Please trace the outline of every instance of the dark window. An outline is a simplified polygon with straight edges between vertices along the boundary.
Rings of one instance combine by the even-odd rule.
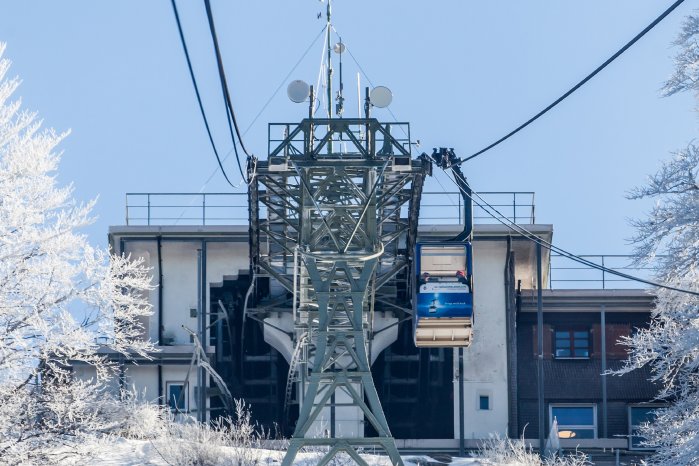
[[[555,418],[558,424],[559,438],[591,439],[596,438],[596,414],[594,405],[582,405],[571,404],[569,405],[554,405],[550,406],[550,420],[551,424]]]
[[[188,408],[188,398],[186,390],[184,390],[184,383],[174,383],[168,382],[167,387],[168,405],[172,411],[177,411],[186,412]]]
[[[488,410],[490,409],[489,396],[485,395],[480,395],[479,398],[479,409],[482,410]]]
[[[589,329],[579,328],[556,328],[554,334],[555,358],[590,358],[590,334]]]
[[[629,415],[630,433],[629,440],[631,449],[653,449],[653,446],[646,444],[646,439],[640,434],[640,430],[643,425],[648,423],[652,423],[657,415],[657,410],[661,406],[644,406],[629,406]]]

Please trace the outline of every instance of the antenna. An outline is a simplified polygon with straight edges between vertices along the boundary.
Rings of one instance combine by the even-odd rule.
[[[342,39],[340,36],[340,41],[334,45],[333,49],[339,56],[339,77],[340,81],[339,88],[336,99],[337,100],[336,109],[336,113],[340,118],[344,110],[344,105],[343,88],[344,90],[343,81],[342,54],[345,50],[345,45],[342,41]]]
[[[372,89],[369,96],[371,104],[376,107],[381,108],[387,107],[391,104],[392,100],[392,93],[390,89],[384,86],[377,86]]]
[[[289,98],[292,102],[298,103],[302,103],[309,97],[310,93],[310,88],[309,84],[302,80],[294,80],[288,85],[287,90],[287,94]]]

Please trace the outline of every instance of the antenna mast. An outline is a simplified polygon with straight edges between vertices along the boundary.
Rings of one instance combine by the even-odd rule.
[[[331,59],[332,55],[331,30],[332,30],[331,15],[331,0],[327,0],[327,7],[326,11],[327,23],[327,32],[326,36],[327,40],[327,79],[326,83],[327,99],[327,113],[328,119],[332,119],[332,105],[333,101],[332,96],[332,76],[333,72]],[[333,148],[332,139],[329,139],[327,146],[327,153],[331,155]],[[327,130],[330,130],[329,126]]]
[[[327,79],[326,83],[327,97],[327,112],[328,118],[332,118],[332,75],[333,71],[332,67],[331,58],[332,54],[331,33],[332,26],[331,21],[331,0],[327,0],[327,8],[326,12],[327,20],[327,35],[326,33],[327,41]]]
[[[343,40],[334,45],[330,35],[333,30],[331,0],[326,0],[326,59],[327,118],[313,117],[313,88],[301,80],[291,82],[286,90],[291,101],[301,103],[309,99],[309,117],[294,125],[286,123],[270,123],[270,135],[280,128],[284,134],[283,142],[270,136],[268,159],[259,161],[251,187],[251,251],[254,273],[267,274],[288,292],[285,301],[262,297],[261,306],[247,312],[267,319],[273,314],[295,328],[288,342],[296,346],[288,378],[285,405],[292,401],[294,385],[298,394],[299,414],[282,466],[291,466],[300,449],[309,446],[329,447],[317,464],[325,465],[343,452],[361,466],[369,466],[357,453],[365,448],[382,448],[393,466],[403,465],[381,404],[371,371],[374,325],[396,325],[406,319],[406,297],[400,290],[409,289],[410,266],[417,235],[417,218],[423,181],[430,165],[429,158],[412,159],[409,143],[392,135],[390,124],[367,117],[342,118],[343,101],[342,66]],[[380,86],[366,95],[366,106],[387,107],[391,101],[390,89]],[[333,99],[331,53],[339,53],[340,75],[337,98]],[[345,148],[342,154],[333,151],[334,140]],[[375,312],[378,292],[381,297],[379,316]],[[332,118],[334,100],[337,104],[336,118]],[[364,128],[364,139],[356,139]]]

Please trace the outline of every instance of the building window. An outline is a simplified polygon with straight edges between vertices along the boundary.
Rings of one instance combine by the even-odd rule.
[[[554,418],[558,421],[559,438],[592,439],[597,438],[597,429],[596,406],[591,404],[567,404],[565,405],[550,405],[549,409],[550,417],[549,421],[552,425]]]
[[[175,412],[188,412],[188,393],[183,382],[166,382],[166,388],[168,403],[170,409]]]
[[[479,395],[479,409],[482,410],[490,410],[490,397],[487,395]]]
[[[646,440],[640,433],[640,429],[644,424],[653,422],[657,414],[657,409],[664,407],[661,405],[638,405],[634,406],[629,406],[629,448],[636,450],[647,449],[645,450],[655,449],[652,445],[645,444]]]
[[[583,328],[555,328],[554,335],[555,358],[590,358],[591,341],[589,329]]]

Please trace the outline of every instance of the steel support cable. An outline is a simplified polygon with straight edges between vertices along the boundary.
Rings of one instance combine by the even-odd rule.
[[[349,54],[351,58],[360,71],[364,76],[369,84],[373,87],[376,87],[363,68],[356,58],[352,53],[349,47],[345,43],[345,49]],[[398,119],[389,107],[385,108],[393,118],[394,122],[398,123]],[[399,127],[406,137],[409,137],[405,130],[402,126]],[[340,36],[339,32],[333,27],[333,29],[339,38]],[[408,142],[412,144],[412,140]]]
[[[215,144],[204,108],[196,79],[193,70],[191,61],[179,16],[176,4],[176,0],[171,0],[171,2],[178,29],[180,39],[186,59],[190,76],[195,92],[197,100],[212,149],[213,149],[219,167],[226,181],[231,187],[236,188],[236,187],[230,180],[224,169]]]
[[[245,147],[238,126],[233,108],[228,85],[223,65],[222,59],[211,8],[210,0],[204,0],[209,27],[216,57],[219,78],[227,114],[227,121],[236,157],[237,165],[242,178],[247,182],[249,181],[242,168],[237,147],[237,142],[239,142],[242,149],[249,159],[252,157]],[[236,130],[234,135],[233,126]],[[236,142],[236,135],[237,135],[238,141]],[[232,120],[233,128],[231,125]]]
[[[306,49],[302,55],[283,79],[247,127],[243,132],[243,137],[247,134],[254,124],[259,118],[272,101],[284,84],[298,67],[324,32],[327,27],[324,26]],[[218,167],[210,175],[200,189],[199,192],[203,192],[215,175],[218,170]],[[233,146],[222,159],[224,163],[234,151]]]
[[[592,72],[553,102],[528,120],[496,141],[469,156],[455,163],[455,165],[459,165],[478,156],[495,147],[531,124],[556,106],[580,88],[610,64],[632,46],[659,23],[675,9],[685,0],[677,0],[652,22],[632,39]]]
[[[315,87],[315,91],[313,97],[314,101],[312,102],[313,110],[311,116],[313,117],[315,113],[320,106],[321,102],[319,95],[322,95],[319,91],[321,88],[321,80],[324,73],[325,66],[325,60],[327,56],[325,47],[328,40],[329,28],[327,24],[323,30],[325,31],[324,38],[321,50],[321,55],[319,69]],[[322,85],[325,87],[326,84]]]
[[[699,296],[699,292],[689,290],[666,285],[614,270],[588,260],[567,251],[539,237],[530,231],[510,220],[503,214],[494,207],[488,203],[476,192],[472,191],[473,196],[469,196],[454,180],[452,180],[462,192],[468,196],[475,204],[500,223],[529,240],[565,257],[581,264],[628,280],[646,284],[652,286],[666,289],[678,292]],[[474,196],[481,200],[480,204],[474,197]]]
[[[321,36],[326,29],[325,25],[312,41],[291,69],[281,81],[277,87],[251,122],[243,132],[243,136],[246,135],[249,130],[262,114],[289,78],[304,59]]]

